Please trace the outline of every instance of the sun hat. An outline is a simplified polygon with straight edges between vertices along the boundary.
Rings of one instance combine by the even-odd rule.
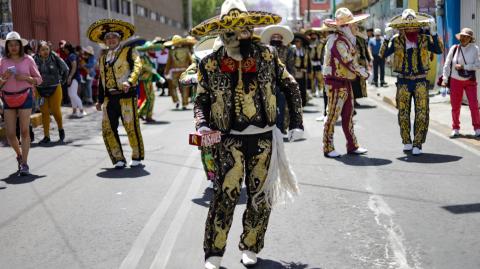
[[[382,33],[381,29],[377,28],[374,30],[374,35],[377,35],[375,36],[380,35],[382,34]]]
[[[92,46],[88,46],[84,48],[83,47],[83,51],[91,55],[95,55],[95,52]]]
[[[191,31],[191,35],[200,36],[220,34],[224,32],[240,30],[249,27],[258,27],[277,24],[281,21],[281,16],[272,13],[259,11],[247,11],[246,7],[242,0],[226,0],[222,5],[220,15],[207,20],[194,27]]]
[[[12,31],[7,34],[5,40],[0,40],[0,46],[5,47],[7,41],[11,41],[16,40],[21,42],[22,46],[26,46],[28,43],[29,42],[25,39],[21,38],[20,34],[18,32]]]
[[[197,42],[196,39],[188,38],[181,37],[180,35],[174,35],[171,40],[168,41],[164,43],[165,48],[166,47],[177,46],[193,46]]]
[[[463,28],[460,33],[458,33],[455,35],[458,40],[460,40],[460,38],[463,34],[463,36],[467,36],[471,37],[471,43],[475,43],[475,39],[473,30],[470,28]]]

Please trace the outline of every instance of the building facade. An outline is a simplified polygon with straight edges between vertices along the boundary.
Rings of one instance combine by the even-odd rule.
[[[304,25],[305,28],[312,27],[320,27],[322,24],[324,19],[331,17],[332,11],[332,1],[336,0],[299,0],[299,9],[300,15],[303,19]]]

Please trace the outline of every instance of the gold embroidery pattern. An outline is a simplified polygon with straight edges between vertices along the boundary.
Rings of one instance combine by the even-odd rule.
[[[205,66],[205,69],[210,72],[213,72],[217,70],[218,64],[216,60],[212,59],[208,59],[208,61]]]

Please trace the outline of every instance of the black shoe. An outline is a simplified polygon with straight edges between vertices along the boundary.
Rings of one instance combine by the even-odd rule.
[[[64,142],[65,137],[65,133],[64,129],[59,129],[59,140],[60,142]]]
[[[376,87],[378,87],[378,83],[376,83],[372,84]]]
[[[388,84],[384,82],[381,82],[380,86],[381,84],[381,87],[388,87]]]
[[[40,142],[39,140],[39,144],[47,144],[51,142],[50,138],[47,136],[45,136]]]

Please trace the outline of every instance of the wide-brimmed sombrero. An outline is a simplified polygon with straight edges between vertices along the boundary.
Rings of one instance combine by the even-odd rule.
[[[157,38],[156,36],[152,42],[156,44],[157,43],[162,43],[162,44],[166,42],[166,39],[163,38],[159,36],[157,36]]]
[[[226,0],[222,5],[220,15],[207,20],[194,27],[191,31],[191,35],[198,36],[213,35],[231,31],[235,31],[250,27],[261,27],[280,23],[282,18],[278,15],[269,12],[253,11],[247,11],[244,3],[240,0]]]
[[[98,43],[104,43],[104,38],[107,33],[116,33],[120,36],[120,40],[122,41],[126,40],[130,37],[135,33],[135,27],[131,24],[127,22],[117,19],[102,19],[95,22],[88,28],[87,33],[87,37],[92,41]]]
[[[272,37],[272,36],[277,34],[282,36],[283,37],[282,42],[285,46],[289,44],[293,41],[294,37],[294,35],[292,31],[289,26],[277,25],[272,25],[265,27],[261,34],[261,42],[265,44],[269,44]]]
[[[366,19],[370,16],[369,14],[365,14],[353,15],[351,11],[347,8],[342,7],[337,10],[335,14],[335,19],[327,19],[323,22],[328,26],[339,26],[351,24],[359,22]]]
[[[299,39],[303,41],[303,45],[306,46],[308,46],[310,42],[307,36],[302,32],[296,32],[298,33],[294,33],[294,42],[297,39]]]
[[[164,44],[154,43],[151,41],[147,41],[146,43],[141,46],[138,46],[136,47],[137,51],[145,52],[146,51],[152,50],[159,51],[157,50],[162,50],[164,46],[162,45]]]
[[[136,38],[132,38],[126,41],[123,46],[126,47],[136,47],[144,45],[147,41],[147,40],[143,38],[138,37]]]
[[[324,24],[320,27],[313,27],[309,29],[308,28],[305,32],[306,35],[316,34],[319,34],[327,32],[336,31],[336,28],[334,28],[330,26]]]
[[[220,38],[216,36],[208,36],[201,39],[201,40],[197,42],[193,49],[193,54],[197,61],[199,61],[219,48],[223,45],[223,44]]]
[[[193,38],[186,38],[182,37],[179,35],[174,35],[171,40],[168,41],[164,43],[165,48],[166,47],[177,46],[194,46],[197,41]]]
[[[398,15],[392,18],[389,23],[389,27],[395,28],[395,29],[418,28],[429,26],[431,21],[433,18],[429,15],[425,13],[415,12],[414,10],[410,9],[405,9],[402,13],[401,15]]]

